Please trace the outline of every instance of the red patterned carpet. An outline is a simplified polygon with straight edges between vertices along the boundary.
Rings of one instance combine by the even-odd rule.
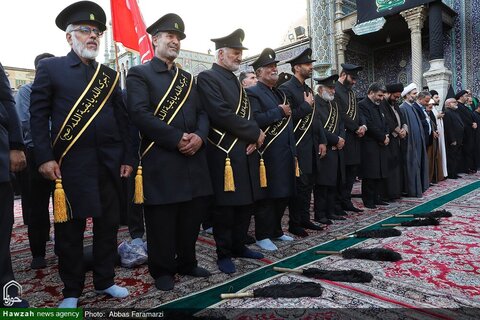
[[[370,239],[354,246],[364,248],[390,248],[402,254],[403,260],[396,262],[378,262],[366,260],[345,260],[338,256],[318,256],[317,260],[301,267],[310,266],[334,270],[355,268],[372,273],[375,280],[366,284],[356,284],[308,279],[300,275],[280,274],[249,287],[245,290],[274,283],[287,283],[293,281],[318,281],[325,289],[321,298],[283,299],[236,299],[215,304],[212,308],[233,309],[236,318],[250,319],[244,308],[271,308],[278,311],[264,312],[262,319],[283,319],[288,317],[281,315],[282,310],[291,307],[291,311],[300,313],[289,318],[314,319],[330,318],[335,319],[396,319],[400,318],[423,319],[476,319],[476,309],[480,308],[480,217],[477,212],[480,202],[479,188],[443,203],[442,207],[454,213],[452,218],[443,218],[440,225],[414,228],[398,227],[404,233],[400,237],[381,239]],[[91,274],[87,274],[86,287],[80,301],[80,307],[95,308],[117,308],[121,307],[150,308],[208,289],[232,280],[248,277],[250,272],[281,260],[331,240],[336,236],[348,233],[379,222],[401,212],[435,199],[477,181],[480,175],[472,175],[461,179],[444,181],[429,189],[421,199],[405,198],[388,206],[352,215],[347,220],[334,224],[324,231],[312,232],[310,237],[302,239],[298,238],[292,243],[279,243],[279,251],[266,254],[266,258],[259,261],[236,259],[237,273],[231,276],[220,273],[217,268],[214,242],[211,236],[202,234],[197,243],[197,252],[200,264],[215,273],[208,279],[196,279],[188,276],[178,277],[174,291],[164,293],[156,290],[145,265],[134,269],[117,268],[117,282],[128,287],[131,293],[127,299],[119,300],[98,296],[94,293]],[[62,285],[58,276],[52,243],[48,245],[46,269],[34,271],[28,267],[31,259],[26,236],[26,227],[21,224],[20,201],[15,200],[16,218],[12,243],[12,259],[17,279],[23,286],[24,297],[35,307],[55,307],[61,298]],[[119,242],[129,237],[126,228],[122,228],[119,234]],[[86,231],[86,244],[91,241],[90,232]],[[400,312],[409,310],[414,312],[400,317]],[[316,311],[304,311],[310,308],[323,308]],[[355,199],[357,206],[362,207],[361,201]]]

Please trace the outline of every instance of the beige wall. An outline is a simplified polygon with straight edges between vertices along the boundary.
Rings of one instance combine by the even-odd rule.
[[[17,89],[22,85],[31,82],[33,82],[35,74],[35,70],[31,69],[20,68],[4,66],[4,68],[8,76],[9,81],[12,88]]]

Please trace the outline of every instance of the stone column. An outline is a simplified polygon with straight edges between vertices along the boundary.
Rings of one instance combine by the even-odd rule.
[[[424,6],[421,6],[410,9],[401,12],[402,17],[405,19],[411,32],[411,48],[412,58],[411,56],[412,64],[412,79],[419,89],[420,91],[423,86],[422,76],[423,72],[422,65],[422,43],[421,30],[422,30],[425,18],[425,10]]]
[[[317,60],[314,64],[314,77],[329,75],[334,64],[332,60],[334,59],[334,42],[332,37],[334,25],[334,2],[330,0],[309,0],[309,14],[310,28],[311,46],[313,53],[313,59]]]
[[[339,71],[342,70],[341,64],[345,63],[345,52],[350,39],[350,37],[348,34],[341,32],[343,33],[338,33],[335,35],[335,39],[337,51],[337,72],[341,72]]]
[[[441,2],[435,2],[430,4],[429,11],[429,31],[430,57],[430,69],[426,72],[423,75],[426,80],[430,90],[435,90],[439,93],[440,101],[438,108],[441,110],[447,94],[451,78],[452,72],[445,67],[444,63],[443,40],[443,32],[442,11]]]

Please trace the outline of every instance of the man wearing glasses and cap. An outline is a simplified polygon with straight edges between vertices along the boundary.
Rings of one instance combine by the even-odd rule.
[[[233,72],[238,70],[242,60],[244,32],[242,29],[238,29],[229,35],[221,38],[212,39],[216,46],[215,62],[211,69],[201,72],[198,76],[198,89],[203,105],[209,116],[211,129],[208,137],[207,154],[214,191],[215,206],[213,216],[213,232],[217,247],[217,265],[221,271],[228,274],[237,271],[231,259],[237,257],[256,259],[264,258],[262,254],[248,249],[245,245],[246,237],[254,202],[264,196],[260,185],[259,166],[260,158],[256,150],[262,146],[265,135],[253,118],[248,98],[244,89]]]
[[[346,131],[344,152],[345,160],[345,184],[340,188],[340,192],[339,196],[342,209],[355,212],[362,212],[363,210],[356,208],[351,201],[351,194],[361,160],[361,156],[360,147],[361,143],[360,139],[364,136],[367,129],[364,119],[357,105],[357,98],[355,93],[351,88],[356,84],[358,73],[363,68],[352,64],[341,64],[342,69],[335,87],[335,98],[339,105],[341,114],[343,118]]]
[[[102,8],[91,1],[81,1],[68,6],[56,17],[56,25],[66,32],[66,39],[71,48],[67,56],[45,59],[39,62],[31,95],[31,126],[36,158],[40,172],[45,178],[56,181],[54,199],[55,247],[59,262],[59,272],[64,285],[61,308],[76,308],[84,286],[83,239],[87,218],[93,218],[93,282],[96,292],[118,298],[124,298],[129,294],[127,289],[114,284],[114,268],[117,255],[117,233],[118,229],[121,187],[121,177],[127,177],[131,174],[133,161],[131,157],[127,115],[118,83],[119,73],[94,61],[99,52],[100,38],[105,30],[106,16]]]
[[[135,126],[139,129],[142,136],[139,153],[141,169],[143,173],[144,208],[147,236],[149,270],[158,290],[166,291],[174,289],[174,277],[176,273],[198,277],[208,277],[210,273],[197,265],[195,246],[201,222],[205,215],[208,203],[208,196],[212,194],[212,189],[206,155],[206,147],[209,128],[208,116],[201,105],[193,75],[175,66],[175,60],[180,52],[181,42],[185,37],[183,20],[177,14],[169,13],[159,19],[146,30],[151,34],[156,54],[150,62],[130,68],[127,78],[127,87],[128,111]]]

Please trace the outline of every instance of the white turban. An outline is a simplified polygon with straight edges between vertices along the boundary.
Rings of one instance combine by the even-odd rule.
[[[402,97],[404,97],[413,90],[417,90],[417,87],[415,83],[412,83],[410,84],[404,88],[404,89],[401,94]]]

